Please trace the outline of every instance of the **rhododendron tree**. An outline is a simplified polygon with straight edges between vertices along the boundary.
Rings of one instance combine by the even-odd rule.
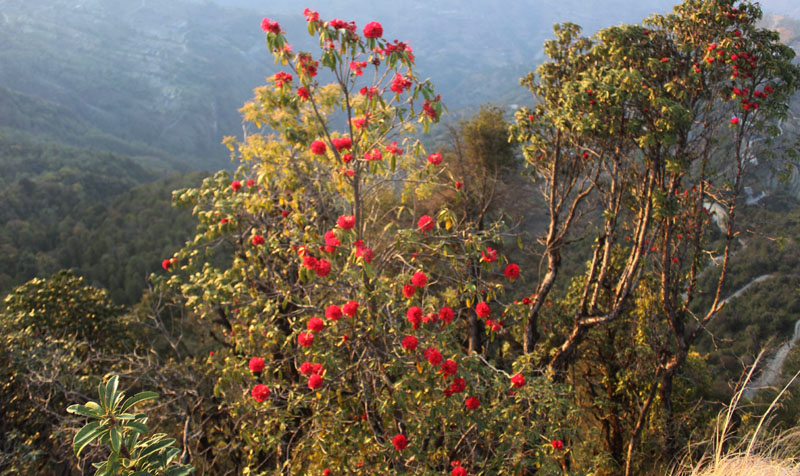
[[[185,296],[188,308],[206,317],[209,331],[224,346],[212,358],[220,373],[215,393],[238,424],[235,437],[244,448],[238,468],[277,474],[373,474],[380,473],[425,474],[449,472],[454,458],[469,472],[489,474],[558,467],[545,444],[550,433],[572,434],[560,425],[574,409],[565,397],[566,389],[533,376],[524,359],[500,358],[503,339],[510,337],[500,316],[507,285],[500,263],[480,263],[489,243],[502,243],[501,224],[487,221],[480,229],[459,220],[447,202],[425,203],[435,189],[446,186],[437,178],[446,173],[441,153],[425,151],[415,134],[439,120],[444,109],[431,84],[416,75],[412,48],[400,41],[387,42],[380,23],[367,24],[361,37],[356,23],[326,19],[307,9],[308,31],[320,41],[318,52],[293,52],[283,28],[272,20],[264,21],[267,46],[283,69],[241,109],[249,129],[242,140],[226,139],[234,159],[242,163],[233,176],[223,171],[206,180],[201,188],[178,192],[177,201],[192,205],[200,222],[196,236],[178,255],[168,283]],[[476,303],[497,308],[495,320],[480,321],[475,312]],[[525,373],[542,384],[515,387],[511,376]],[[467,335],[481,332],[492,352],[483,353]],[[474,266],[485,266],[493,272],[475,279]],[[252,179],[259,187],[240,186]],[[500,252],[496,261],[507,262]]]

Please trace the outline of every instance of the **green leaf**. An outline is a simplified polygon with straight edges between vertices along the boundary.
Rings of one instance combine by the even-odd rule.
[[[138,456],[141,458],[145,458],[169,446],[176,441],[173,439],[166,439],[162,440],[158,440],[153,443],[148,443]]]
[[[87,405],[83,405],[75,404],[71,405],[67,408],[67,412],[84,416],[92,418],[100,418],[103,414],[101,407],[97,403],[93,402],[88,402]]]
[[[107,411],[113,408],[114,403],[116,398],[116,394],[118,387],[119,377],[114,374],[108,382],[105,387],[105,391],[104,396],[105,407]]]
[[[119,453],[121,449],[122,434],[120,428],[117,426],[115,426],[110,429],[110,442],[112,450],[116,453]]]
[[[141,392],[125,400],[125,401],[120,408],[120,413],[123,413],[128,410],[132,406],[147,400],[156,399],[160,396],[156,393],[147,391],[145,392]]]
[[[129,421],[131,422],[127,422],[124,426],[133,430],[141,434],[146,434],[149,430],[147,426],[143,423],[135,421]]]
[[[166,476],[185,476],[189,475],[194,472],[194,468],[189,466],[181,465],[182,466],[173,467],[166,471]]]
[[[73,440],[73,450],[79,458],[81,450],[102,434],[105,430],[105,428],[101,428],[100,422],[94,421],[86,425],[77,432]]]

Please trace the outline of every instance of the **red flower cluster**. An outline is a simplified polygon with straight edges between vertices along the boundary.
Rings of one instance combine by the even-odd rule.
[[[318,21],[320,17],[318,12],[308,9],[310,8],[305,8],[303,12],[307,22],[314,22]]]
[[[260,374],[263,370],[265,366],[265,362],[263,358],[259,357],[254,357],[249,360],[248,366],[250,370],[255,374]]]
[[[459,377],[456,377],[448,388],[444,392],[446,397],[464,392],[466,388],[466,383],[464,379]]]
[[[418,329],[422,320],[422,316],[423,312],[421,308],[417,306],[411,306],[407,311],[407,320],[411,323],[414,330]]]
[[[305,87],[299,87],[297,90],[297,96],[305,100],[308,100],[310,96],[309,90]]]
[[[326,153],[327,147],[325,143],[323,141],[319,140],[314,140],[311,144],[310,149],[312,153],[316,155],[321,155]]]
[[[383,34],[383,29],[381,24],[373,21],[366,24],[363,30],[364,35],[366,38],[373,39],[380,38]]]
[[[430,118],[436,120],[437,116],[438,115],[436,111],[432,106],[433,103],[429,100],[425,100],[424,104],[423,105],[423,110],[424,114],[428,116]]]
[[[416,350],[416,349],[418,345],[418,340],[416,337],[412,336],[407,336],[402,339],[402,346],[407,350],[412,351]]]
[[[430,154],[427,158],[427,161],[433,165],[437,165],[441,164],[442,160],[442,154],[438,152]]]
[[[313,333],[318,333],[322,331],[324,327],[324,321],[317,317],[313,317],[308,321],[307,326],[308,330]]]
[[[487,262],[488,263],[495,262],[497,259],[497,251],[491,247],[487,247],[486,251],[481,251],[482,256],[481,261]]]
[[[351,32],[355,32],[357,28],[355,22],[346,22],[342,20],[338,19],[334,19],[330,21],[330,26],[336,29],[343,29]]]
[[[444,375],[446,377],[452,376],[456,374],[458,369],[458,366],[456,362],[448,358],[441,366],[440,370]]]
[[[341,138],[336,138],[332,140],[333,146],[339,151],[346,149],[352,149],[352,141],[350,137],[343,137]]]
[[[432,218],[428,215],[422,215],[419,219],[417,224],[419,229],[424,232],[428,232],[432,230],[434,226],[434,222]]]
[[[393,141],[390,145],[386,147],[386,151],[391,154],[396,155],[402,155],[404,151],[404,150],[397,147],[397,142]]]
[[[325,245],[322,248],[324,252],[331,253],[335,252],[336,248],[341,245],[340,241],[333,230],[329,230],[324,236]]]
[[[414,274],[411,279],[411,284],[419,288],[426,287],[428,279],[425,273],[420,271]]]
[[[559,450],[559,451],[564,449],[564,445],[562,441],[560,440],[551,440],[551,444],[555,450]]]
[[[252,397],[258,402],[262,402],[266,400],[269,396],[271,392],[267,386],[263,384],[257,384],[252,388],[251,393]]]
[[[314,373],[309,377],[308,381],[308,385],[309,389],[314,390],[322,386],[323,382],[323,378],[320,374]]]
[[[282,71],[275,74],[272,79],[275,83],[275,87],[279,89],[283,87],[284,83],[288,83],[292,81],[293,77],[288,73]]]
[[[360,257],[367,263],[371,263],[372,259],[373,259],[374,255],[373,251],[369,248],[365,246],[362,240],[357,240],[354,244],[356,257]]]
[[[466,399],[465,402],[466,407],[470,410],[474,410],[478,409],[481,405],[479,400],[477,397],[471,396]]]
[[[366,152],[364,155],[364,159],[367,161],[378,161],[383,159],[382,154],[379,148],[375,147],[371,152]]]
[[[513,386],[517,388],[520,388],[524,386],[526,382],[524,377],[523,375],[519,373],[513,376],[512,376],[510,380]]]
[[[355,317],[358,311],[359,303],[355,301],[348,301],[343,307],[342,305],[342,310],[345,315],[349,317]]]
[[[297,55],[298,59],[298,68],[301,73],[307,76],[312,77],[316,76],[317,72],[318,62],[312,59],[311,55],[307,53],[301,53]]]
[[[449,323],[453,321],[454,317],[454,313],[453,309],[450,308],[445,306],[440,309],[439,314],[439,318],[445,323]]]
[[[391,84],[390,89],[397,94],[402,94],[412,86],[412,81],[404,77],[397,72]]]
[[[475,310],[478,317],[483,318],[488,318],[491,314],[491,309],[485,301],[481,301],[475,306]]]
[[[365,68],[368,62],[364,61],[360,62],[355,61],[351,61],[349,65],[350,70],[354,72],[355,75],[359,76],[363,75],[363,68]]]
[[[305,362],[300,366],[299,370],[302,375],[322,374],[324,370],[322,364],[309,362]]]
[[[342,311],[340,307],[336,305],[331,305],[327,307],[325,314],[327,319],[334,321],[338,321],[342,316]]]
[[[505,269],[504,272],[505,276],[510,279],[515,279],[519,277],[520,275],[520,267],[516,264],[508,264]]]
[[[349,230],[354,228],[355,224],[355,217],[351,215],[341,215],[337,220],[337,226],[344,230]]]
[[[263,31],[268,32],[274,34],[281,34],[281,28],[278,22],[273,22],[268,18],[264,17],[261,22],[261,27]]]
[[[235,192],[240,190],[242,188],[242,184],[239,180],[235,180],[231,182],[231,187]]]
[[[261,245],[265,243],[265,238],[262,236],[257,234],[253,236],[251,241],[253,245],[257,245],[255,246]]]
[[[298,336],[298,342],[301,346],[306,347],[312,347],[314,340],[314,334],[310,332],[301,332]]]
[[[367,96],[369,100],[370,99],[379,94],[379,92],[377,88],[373,87],[367,88],[365,85],[360,91],[360,95]]]
[[[412,48],[404,42],[401,42],[395,39],[393,43],[387,43],[383,50],[380,52],[387,56],[396,52],[398,53],[407,52],[410,63],[414,64],[414,57]]]
[[[437,367],[441,364],[443,358],[441,353],[436,349],[432,347],[429,347],[423,352],[423,356],[432,366]]]
[[[451,472],[451,476],[468,476],[468,474],[466,470],[463,466],[457,465],[455,465],[452,470]]]
[[[402,434],[398,434],[393,437],[392,441],[394,446],[396,450],[400,451],[404,450],[407,446],[408,445],[408,441],[406,436]]]
[[[414,296],[416,292],[416,287],[411,284],[407,284],[402,287],[402,291],[403,295],[407,298],[410,298]]]

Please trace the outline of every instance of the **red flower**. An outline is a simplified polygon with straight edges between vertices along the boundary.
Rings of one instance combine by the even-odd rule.
[[[662,64],[663,63],[669,62],[669,58],[667,57],[662,57],[661,60]]]
[[[404,150],[397,147],[397,142],[393,141],[390,145],[386,146],[386,150],[389,154],[394,155],[399,155],[403,154]]]
[[[468,476],[468,474],[466,470],[463,466],[456,466],[452,469],[451,474],[451,476]]]
[[[432,347],[428,347],[423,353],[423,356],[432,366],[436,367],[440,365],[442,360],[442,356],[440,352],[436,349]]]
[[[364,154],[364,159],[367,161],[373,161],[382,160],[382,154],[380,150],[381,149],[375,148],[370,152],[368,152]]]
[[[511,383],[514,387],[519,388],[525,385],[525,379],[523,375],[521,374],[517,374],[510,378]]]
[[[301,346],[305,347],[309,347],[313,344],[314,338],[314,334],[310,332],[301,332],[298,336],[298,342]]]
[[[342,311],[340,307],[336,305],[331,305],[327,307],[325,314],[327,319],[334,321],[338,321],[342,316]]]
[[[169,270],[171,263],[172,263],[170,259],[167,258],[167,259],[162,260],[162,268],[165,270]]]
[[[259,357],[254,357],[249,360],[248,366],[251,371],[256,374],[260,374],[263,370],[265,366],[265,362],[263,358]]]
[[[735,116],[731,118],[730,122],[732,125],[736,125],[740,122],[739,121],[738,117]]]
[[[437,152],[438,153],[433,153],[428,156],[427,158],[428,162],[434,165],[439,165],[442,161],[442,157],[441,153]]]
[[[405,449],[407,447],[408,441],[405,435],[401,434],[397,434],[397,435],[393,437],[392,441],[394,446],[396,450],[401,451]]]
[[[280,34],[281,30],[280,25],[276,22],[271,21],[270,19],[265,17],[261,22],[261,27],[263,31],[275,34]]]
[[[454,311],[449,307],[444,306],[440,309],[439,313],[439,317],[443,322],[448,323],[452,322],[454,318]]]
[[[488,262],[495,262],[497,259],[497,251],[491,247],[487,247],[486,251],[481,251],[482,256],[481,261]]]
[[[402,339],[402,346],[407,350],[412,351],[416,350],[416,349],[418,345],[418,341],[416,337],[412,336],[407,336]]]
[[[423,322],[427,324],[431,323],[435,323],[439,318],[437,313],[433,312],[431,312],[423,317]]]
[[[262,402],[266,400],[269,396],[271,392],[267,386],[263,384],[257,384],[252,388],[251,393],[252,397],[258,402]]]
[[[341,215],[337,220],[337,224],[341,229],[348,230],[353,229],[355,225],[355,217],[350,215]]]
[[[372,21],[366,24],[363,30],[364,36],[367,38],[373,39],[381,37],[383,33],[383,29],[380,23]]]
[[[362,247],[356,247],[356,252],[355,250],[356,257],[361,257],[366,263],[370,263],[374,257],[374,253],[370,248],[361,246]]]
[[[419,229],[425,232],[428,232],[432,230],[434,226],[434,222],[431,217],[427,215],[422,215],[419,220],[417,224]]]
[[[328,253],[333,253],[336,249],[341,244],[338,238],[333,230],[329,230],[324,236],[324,240],[326,245],[323,248],[324,251]]]
[[[362,69],[367,66],[367,62],[365,61],[359,62],[355,61],[351,61],[349,65],[350,70],[354,72],[354,74],[358,76],[363,75],[363,73]]]
[[[466,383],[464,379],[459,377],[456,377],[448,388],[444,392],[447,397],[452,396],[450,395],[461,393],[465,391],[466,387]]]
[[[343,154],[341,158],[344,163],[348,163],[353,160],[353,155],[349,153],[345,154]],[[350,177],[351,176],[354,174],[349,173]]]
[[[305,100],[308,100],[310,96],[309,90],[305,87],[299,87],[297,90],[297,96]]]
[[[316,155],[320,155],[325,154],[325,153],[327,149],[326,144],[322,141],[318,140],[314,140],[311,145],[310,148],[311,152]]]
[[[305,375],[309,375],[313,373],[314,364],[310,362],[305,362],[300,366],[299,370],[301,374]]]
[[[551,440],[551,444],[555,450],[563,450],[564,446],[562,441],[560,440]]]
[[[412,82],[410,80],[405,78],[398,73],[397,73],[394,78],[390,87],[392,91],[398,94],[401,94],[412,86]]]
[[[323,382],[323,378],[320,374],[314,373],[309,377],[308,381],[308,385],[309,389],[314,390],[322,386]]]
[[[361,117],[353,118],[351,122],[354,127],[359,130],[363,128],[368,125],[368,117],[364,116],[366,117]]]
[[[458,190],[460,190],[463,186],[463,182],[459,181],[458,180],[455,184],[455,188]]]
[[[331,476],[332,474],[331,470],[329,468],[325,468],[323,472],[323,476]]]
[[[350,137],[343,137],[341,138],[336,138],[332,140],[333,145],[336,149],[340,151],[344,149],[351,149],[352,145],[352,141]]]
[[[252,244],[257,246],[265,243],[265,240],[263,236],[257,234],[252,237]]]
[[[508,264],[505,268],[504,273],[507,278],[511,279],[515,279],[519,277],[520,275],[520,267],[516,264]]]
[[[491,310],[489,306],[486,302],[482,301],[475,306],[475,310],[478,317],[483,318],[488,318],[491,314]]]
[[[255,184],[255,180],[251,179],[250,178],[247,182],[247,186],[249,187],[253,187]]]
[[[425,273],[420,271],[414,274],[411,279],[411,283],[415,286],[419,288],[422,288],[426,286],[427,282],[427,277]]]
[[[308,255],[304,255],[303,264],[303,266],[309,269],[315,269],[317,265],[317,260],[315,257]]]
[[[345,304],[342,308],[343,313],[349,317],[355,317],[357,313],[359,305],[359,303],[355,301],[349,301],[349,302]]]
[[[231,188],[235,191],[239,191],[242,187],[242,183],[238,180],[234,180],[231,184]]]
[[[290,74],[282,71],[275,74],[272,79],[275,83],[275,88],[283,88],[284,83],[291,82],[293,78]]]
[[[416,292],[416,287],[411,284],[407,284],[403,286],[402,291],[403,295],[407,298],[411,298]]]
[[[311,22],[318,21],[320,17],[318,12],[308,9],[310,8],[305,8],[303,12],[304,15],[306,19],[306,21]]]
[[[367,88],[365,85],[360,91],[359,91],[361,95],[366,96],[370,99],[371,99],[379,93],[378,89],[374,87]]]
[[[457,373],[458,367],[457,363],[455,361],[448,359],[441,366],[440,370],[444,375],[446,377],[455,375]]]
[[[315,272],[318,276],[323,277],[327,276],[331,270],[331,264],[328,260],[324,259],[319,259],[314,269]]]
[[[314,333],[318,333],[323,330],[324,326],[324,321],[317,317],[313,317],[308,321],[307,326],[308,330]]]
[[[477,409],[482,405],[477,397],[471,396],[466,399],[465,402],[466,407],[470,410],[475,410]]]
[[[417,330],[422,320],[422,309],[417,306],[413,306],[408,309],[407,314],[407,320],[411,323],[414,330]]]

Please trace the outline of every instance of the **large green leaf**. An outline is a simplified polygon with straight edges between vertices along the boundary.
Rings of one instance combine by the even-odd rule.
[[[93,421],[86,425],[77,432],[73,440],[73,448],[76,456],[79,456],[84,447],[91,443],[95,439],[101,435],[106,429],[102,428],[99,422]]]
[[[147,391],[145,392],[141,392],[133,396],[126,399],[120,408],[119,412],[123,413],[133,406],[144,401],[156,399],[160,396],[156,393]]]

